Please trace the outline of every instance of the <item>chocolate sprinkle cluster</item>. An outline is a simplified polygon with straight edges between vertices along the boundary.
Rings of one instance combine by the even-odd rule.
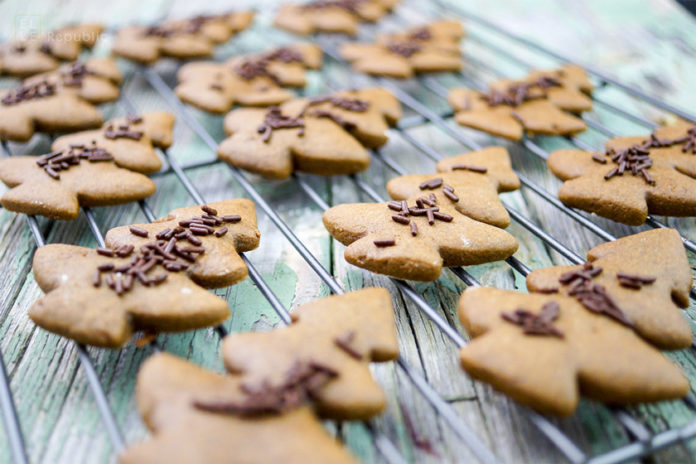
[[[262,139],[264,143],[268,143],[270,141],[273,130],[288,128],[299,128],[300,130],[298,134],[300,136],[304,135],[304,131],[305,125],[303,115],[292,117],[286,116],[282,114],[280,107],[276,106],[271,106],[268,109],[264,117],[264,121],[257,129],[258,133],[262,134]]]
[[[300,9],[308,10],[333,8],[342,9],[353,13],[357,13],[359,6],[367,1],[365,0],[316,0],[302,5]]]
[[[575,298],[587,309],[593,313],[606,315],[628,327],[633,327],[633,323],[630,319],[620,308],[612,296],[608,294],[605,287],[599,284],[593,283],[592,280],[604,270],[600,267],[595,267],[592,263],[586,262],[581,269],[570,271],[563,274],[559,277],[559,282],[567,287],[566,294]]]
[[[288,47],[281,47],[259,57],[247,59],[236,65],[233,70],[237,74],[245,80],[250,80],[254,78],[263,76],[267,77],[276,84],[280,84],[280,78],[268,69],[268,65],[273,61],[280,61],[285,63],[298,62],[303,62],[303,58],[302,54],[295,50]]]
[[[55,95],[57,88],[55,84],[45,79],[31,84],[23,84],[8,92],[0,101],[4,105],[12,105],[35,99],[49,97]]]
[[[422,50],[422,46],[418,42],[424,41],[432,38],[432,34],[428,28],[429,27],[422,27],[408,34],[405,40],[395,41],[386,45],[386,48],[393,53],[404,57],[409,58],[418,51]]]
[[[304,116],[310,116],[321,118],[329,118],[348,131],[355,129],[355,124],[342,118],[341,116],[330,111],[320,109],[310,112],[309,111],[311,107],[325,103],[331,103],[332,106],[349,111],[358,112],[365,112],[369,107],[369,102],[363,100],[332,96],[311,98],[297,117],[291,117],[283,115],[280,107],[276,106],[269,107],[264,117],[264,121],[257,129],[258,133],[262,133],[262,140],[267,144],[270,140],[273,130],[287,128],[299,128],[298,136],[303,136],[305,127]]]
[[[242,217],[237,215],[218,216],[215,209],[207,205],[202,205],[203,215],[179,221],[179,225],[173,229],[167,228],[155,234],[156,240],[141,245],[133,258],[128,263],[118,266],[108,262],[97,267],[92,283],[97,288],[101,286],[103,273],[108,287],[120,296],[132,289],[136,280],[147,286],[158,285],[167,279],[167,272],[179,272],[185,270],[206,251],[199,236],[213,235],[218,238],[224,236],[228,230],[224,223],[239,223]],[[98,248],[97,253],[103,256],[125,258],[130,256],[135,250],[134,245],[124,245],[116,249]],[[141,238],[149,238],[149,232],[144,228],[130,225],[129,232]],[[158,264],[166,271],[150,277],[151,272]]]
[[[415,30],[408,35],[409,40],[427,40],[431,38],[432,38],[432,34],[428,28],[429,27],[423,27],[416,30]]]
[[[530,335],[553,336],[559,338],[564,338],[564,334],[552,323],[558,318],[560,311],[560,305],[556,302],[551,301],[544,304],[539,314],[535,314],[523,308],[518,308],[513,313],[505,312],[501,313],[501,318],[508,322],[515,324],[523,328],[523,334]]]
[[[641,176],[648,185],[655,185],[655,180],[647,171],[654,165],[650,155],[650,148],[665,148],[680,144],[684,144],[680,150],[684,153],[690,152],[696,155],[696,125],[687,130],[687,135],[673,139],[659,139],[655,134],[651,134],[649,139],[642,142],[617,151],[613,147],[607,150],[604,157],[596,154],[592,156],[593,161],[603,164],[607,164],[607,156],[618,166],[611,169],[604,177],[606,181],[616,176],[621,176],[627,172],[635,176]]]
[[[39,157],[36,162],[48,175],[57,180],[60,179],[59,171],[64,171],[75,165],[79,165],[82,160],[86,160],[90,162],[113,161],[113,156],[103,148],[97,147],[94,141],[90,147],[83,144],[71,144],[68,149],[56,151]]]
[[[97,74],[90,70],[83,64],[79,63],[73,63],[60,70],[60,75],[62,79],[63,85],[73,87],[81,87],[86,76]]]
[[[127,116],[125,124],[121,124],[116,127],[112,123],[107,126],[104,131],[104,137],[108,139],[112,139],[124,138],[138,141],[142,139],[144,132],[131,129],[131,124],[138,124],[142,122],[142,118],[137,116]]]
[[[315,399],[319,390],[327,383],[338,376],[338,372],[329,366],[311,360],[309,361],[298,361],[289,370],[283,383],[277,386],[272,386],[266,381],[258,388],[252,388],[247,385],[242,385],[242,390],[246,395],[245,399],[237,402],[220,400],[194,400],[193,405],[198,409],[208,412],[239,415],[245,417],[250,417],[267,414],[273,414],[278,415],[296,408],[309,399]]]
[[[411,57],[414,54],[422,49],[421,45],[418,44],[410,40],[405,41],[394,42],[387,44],[386,48],[393,53],[407,58]]]
[[[183,24],[164,26],[154,26],[148,27],[145,31],[145,36],[153,36],[165,38],[180,34],[195,34],[199,32],[204,24],[219,16],[207,15],[200,15],[190,19]]]
[[[531,92],[535,87],[544,90],[553,87],[560,87],[561,83],[557,78],[550,76],[541,76],[535,81],[531,82],[515,83],[510,85],[506,88],[501,90],[497,89],[491,89],[483,98],[487,100],[489,106],[507,105],[516,107],[526,101],[539,98],[545,98],[545,94],[536,94]]]
[[[626,273],[622,272],[618,272],[617,277],[619,281],[619,284],[623,287],[634,289],[641,289],[644,285],[648,285],[654,283],[658,279],[654,276],[644,276],[633,274]]]
[[[398,213],[391,215],[392,220],[397,223],[409,226],[411,233],[414,237],[418,235],[418,225],[410,218],[418,216],[426,216],[428,224],[431,226],[435,225],[436,220],[449,223],[453,221],[453,216],[440,212],[440,208],[437,205],[437,197],[432,192],[427,196],[417,197],[415,206],[409,206],[407,201],[391,201],[387,203],[387,208]],[[441,187],[445,196],[453,202],[458,202],[459,198],[452,187],[444,183],[443,178],[434,178],[419,185],[420,190],[432,190]],[[395,239],[379,239],[372,242],[379,247],[383,247],[394,246],[396,243]]]

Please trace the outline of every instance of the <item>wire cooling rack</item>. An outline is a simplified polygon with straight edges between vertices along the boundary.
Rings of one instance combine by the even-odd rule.
[[[682,402],[695,414],[689,424],[655,433],[631,412],[621,408],[610,408],[609,414],[630,436],[629,443],[600,454],[589,455],[552,421],[523,407],[530,422],[570,463],[618,463],[652,455],[659,450],[688,440],[696,435],[696,398],[691,391]],[[448,89],[435,76],[417,78],[418,92],[387,79],[355,76],[355,82],[382,86],[393,92],[410,114],[401,120],[394,130],[418,152],[435,161],[443,158],[436,149],[411,135],[410,130],[429,124],[463,147],[470,150],[483,148],[478,141],[450,122],[452,111],[439,112],[425,103],[416,95],[424,90],[444,99]],[[206,158],[182,165],[164,149],[161,154],[166,166],[154,176],[174,174],[194,203],[202,204],[207,202],[186,172],[219,163],[215,154],[218,143],[189,108],[179,101],[166,81],[152,69],[138,68],[133,72],[144,79],[174,111],[178,121],[186,125],[199,137],[210,152]],[[400,357],[396,362],[406,378],[480,463],[497,463],[499,459],[474,430],[417,370]],[[222,169],[228,169],[233,179],[266,215],[334,295],[344,293],[343,287],[278,213],[277,208],[265,200],[248,176],[235,168],[220,164]],[[411,0],[383,22],[403,29],[407,24],[402,12],[412,10],[420,18],[454,17],[479,25],[518,43],[532,51],[564,63],[571,60],[514,34],[478,16],[450,5],[447,10],[438,2],[429,7]],[[125,444],[92,359],[84,346],[76,344],[79,361],[101,416],[103,426],[116,452],[123,450]],[[22,464],[28,462],[26,448],[8,380],[5,364],[0,356],[0,406],[14,462]],[[601,239],[608,241],[617,238],[586,215],[567,207],[541,185],[518,173],[523,187]],[[391,279],[404,297],[412,302],[457,347],[464,347],[468,341],[408,282]],[[681,109],[667,104],[641,90],[625,85],[589,66],[583,66],[600,86],[611,86],[656,108],[694,122],[696,117]],[[573,264],[582,264],[585,260],[561,240],[552,236],[529,218],[505,203],[513,220]],[[249,269],[250,278],[284,323],[291,323],[288,310],[247,257],[242,256]],[[407,462],[398,449],[386,435],[376,430],[372,422],[364,422],[384,461],[391,463]],[[594,96],[594,103],[624,119],[650,130],[657,126],[651,121]],[[294,175],[294,182],[317,207],[327,210],[330,206],[304,175]],[[525,68],[531,68],[531,64],[489,41],[475,35],[464,40],[473,40],[493,53],[510,60]],[[343,67],[348,66],[336,52],[338,43],[335,37],[317,36],[316,40],[332,64]],[[377,150],[373,150],[373,159],[398,176],[409,173],[400,163]],[[466,71],[449,75],[456,84],[483,90],[485,85]],[[103,234],[94,213],[88,208],[83,208],[84,215],[97,244],[104,246]],[[350,176],[356,187],[371,200],[382,201],[380,194],[360,177]],[[27,223],[37,247],[45,244],[46,240],[36,218],[27,215]],[[520,142],[527,151],[544,160],[549,154],[534,140],[526,138]],[[479,281],[464,268],[453,268],[452,273],[467,286],[480,286]],[[615,136],[614,130],[586,116],[582,116],[590,128],[607,137]],[[526,277],[531,268],[514,257],[505,260],[515,273]],[[489,63],[467,56],[465,61],[499,77],[501,72]],[[125,87],[118,104],[124,112],[133,113],[136,108]],[[141,213],[151,222],[156,217],[146,201],[138,202]],[[332,79],[328,72],[322,70],[322,78],[329,88],[345,87]],[[594,148],[575,137],[567,137],[571,144],[582,149]],[[682,236],[685,247],[691,252],[696,252],[696,243]],[[668,226],[651,216],[647,225],[659,228]],[[228,332],[220,325],[215,332],[222,338]],[[3,149],[11,156],[9,144],[3,143]],[[696,292],[692,289],[690,297],[696,300]]]

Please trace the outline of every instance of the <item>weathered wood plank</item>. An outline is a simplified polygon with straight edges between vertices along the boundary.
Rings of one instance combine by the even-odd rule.
[[[110,462],[115,458],[71,344],[32,326],[25,313],[40,293],[29,272],[33,243],[23,218],[0,210],[0,324],[0,349],[5,357],[33,462]],[[694,107],[696,97],[690,86],[696,37],[692,20],[668,0],[647,0],[639,10],[630,0],[542,3],[527,0],[512,2],[475,2],[468,0],[459,3],[524,35],[592,63],[630,83],[641,86],[684,107]],[[349,288],[376,285],[387,287],[394,297],[399,337],[404,359],[425,377],[505,462],[559,462],[561,457],[530,424],[519,407],[487,386],[470,381],[458,367],[454,345],[385,278],[359,271],[342,260],[343,247],[332,242],[321,225],[321,213],[298,188],[295,181],[271,182],[252,177],[253,183],[314,254]],[[467,450],[394,364],[374,366],[375,375],[388,393],[389,408],[374,424],[413,462],[466,462],[471,458]],[[57,10],[38,0],[29,5],[15,0],[0,3],[0,37],[12,36],[15,14],[42,14],[45,29],[78,17],[116,25],[199,13],[200,4],[182,1],[86,3],[78,0],[63,1]],[[258,214],[263,246],[248,255],[286,306],[293,307],[329,291],[265,215]],[[132,400],[136,370],[151,351],[130,346],[120,351],[90,350],[126,441],[134,442],[146,434]],[[580,254],[602,241],[531,192],[524,190],[503,195],[505,201]],[[627,441],[627,436],[602,407],[586,402],[573,419],[557,422],[586,452],[603,452]],[[280,321],[250,280],[219,292],[230,302],[231,318],[225,325],[232,331],[269,330]],[[160,337],[167,350],[220,370],[219,339],[209,330]],[[244,51],[259,50],[291,39],[282,32],[268,33],[273,1],[256,1],[261,13],[255,26],[216,54],[219,59]],[[245,196],[224,165],[218,165],[190,172],[193,182],[209,200]],[[419,284],[415,287],[451,323],[458,327],[454,309],[463,285],[449,271],[435,284]],[[521,242],[517,258],[534,268],[567,261],[514,222],[509,229]],[[637,407],[634,412],[656,431],[683,424],[694,416],[679,403]],[[158,215],[193,202],[172,174],[157,179],[158,191],[148,202]],[[553,193],[559,185],[536,156],[508,143],[515,168]],[[431,172],[434,164],[395,133],[383,152],[412,172]],[[90,245],[94,243],[83,217],[71,223],[41,222],[50,241]],[[366,199],[349,179],[308,179],[330,204]],[[350,448],[366,462],[381,461],[371,438],[360,424],[345,424],[337,429]],[[523,279],[502,262],[469,269],[484,284],[507,288],[523,288]],[[182,162],[208,158],[211,151],[180,122],[171,155]],[[470,31],[536,66],[551,66],[554,61],[505,40],[483,28],[468,23]],[[432,127],[418,127],[408,132],[444,156],[466,151],[463,146]],[[466,41],[466,52],[494,67],[501,75],[518,76],[526,70],[473,41]],[[145,219],[134,205],[95,210],[101,229]],[[137,75],[127,86],[139,109],[167,109],[167,105]],[[665,114],[609,88],[598,89],[599,97],[658,121]],[[600,108],[591,115],[624,135],[642,129]],[[384,181],[395,175],[376,159],[363,178],[384,195]],[[437,111],[448,109],[442,100],[413,82],[399,85]],[[347,87],[365,84],[369,79],[347,73],[344,67],[329,61],[327,74]],[[424,18],[405,5],[378,27],[399,29],[405,20],[415,24]],[[656,462],[690,461],[694,448],[675,447],[657,455]],[[39,154],[47,149],[47,137],[36,137],[27,145],[10,144],[14,152]],[[218,141],[222,138],[221,118],[194,113]],[[692,239],[696,238],[696,219],[666,220]],[[696,378],[693,351],[673,355],[691,378]],[[615,235],[626,235],[640,229],[620,226],[599,218],[591,218]],[[319,93],[326,85],[319,72],[313,74],[307,94]],[[538,142],[547,150],[569,145],[564,139],[546,138]],[[579,138],[599,148],[605,138],[591,130]],[[171,85],[175,67],[164,62],[156,68]],[[482,144],[501,144],[500,140],[460,129]],[[496,76],[471,66],[472,76],[486,83]],[[0,462],[9,462],[9,453],[0,432]],[[450,75],[438,80],[448,88],[461,82]],[[108,35],[95,53],[108,53]],[[124,109],[110,104],[104,112],[122,113]],[[218,3],[205,6],[211,11],[225,8]],[[368,36],[377,29],[369,25],[363,29]],[[693,304],[688,313],[691,320],[695,316]]]

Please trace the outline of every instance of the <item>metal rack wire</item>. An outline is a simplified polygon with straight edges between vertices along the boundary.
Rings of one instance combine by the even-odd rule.
[[[614,410],[614,415],[633,439],[631,443],[597,456],[589,457],[556,426],[544,417],[529,410],[528,415],[532,422],[570,462],[585,462],[612,463],[647,455],[676,442],[696,436],[696,420],[683,427],[654,434],[625,410]],[[446,121],[453,113],[437,113],[388,80],[380,79],[379,83],[390,89],[403,104],[416,112],[418,116],[403,119],[396,128],[397,132],[415,148],[433,160],[441,159],[437,151],[417,140],[406,131],[411,128],[431,123],[469,149],[476,149],[480,146]],[[497,458],[458,416],[452,407],[436,393],[427,382],[400,358],[397,363],[406,376],[481,462],[497,462]],[[333,293],[342,293],[343,289],[333,276],[296,236],[271,205],[267,203],[244,174],[230,167],[232,177],[268,216],[274,224]],[[160,76],[150,69],[141,70],[144,77],[175,111],[178,117],[200,137],[214,155],[217,148],[217,142],[174,95]],[[82,346],[78,345],[78,354],[111,441],[117,451],[123,447],[123,441],[89,355]],[[0,369],[0,406],[16,462],[26,462],[26,452],[4,369]],[[457,347],[465,346],[466,340],[406,282],[395,280],[397,286]],[[185,171],[218,163],[217,156],[182,166],[164,150],[163,156],[168,166],[158,174],[174,173],[194,201],[202,204],[204,200]],[[603,239],[612,241],[615,237],[578,212],[564,206],[553,195],[520,175],[523,185]],[[518,212],[508,207],[513,219],[573,263],[585,262],[580,256]],[[248,259],[244,256],[252,280],[284,322],[289,323],[289,313]],[[621,84],[588,69],[606,82],[641,98],[656,106],[684,117],[685,113]],[[404,462],[394,445],[383,435],[376,434],[376,446],[388,462]],[[299,187],[322,209],[330,207],[300,174],[295,179]],[[381,201],[381,196],[358,176],[352,176],[356,186],[373,201]],[[100,229],[91,210],[83,208],[87,222],[98,243],[104,244]],[[405,170],[393,160],[375,150],[374,157],[398,175],[406,174]],[[27,220],[37,245],[42,245],[45,241],[35,218],[28,216]],[[470,287],[481,284],[464,269],[453,269],[454,274]],[[514,258],[507,262],[517,272],[525,276],[530,268]],[[546,153],[531,140],[524,140],[525,147],[539,157]],[[436,94],[442,96],[442,89],[426,77],[421,83]],[[145,201],[140,201],[140,209],[148,220],[154,220],[154,215]],[[634,121],[643,119],[616,107],[617,114]],[[327,55],[345,64],[327,44],[322,45]],[[130,113],[134,108],[123,90],[122,103]],[[612,134],[611,130],[593,122],[591,127],[607,135]],[[693,242],[684,239],[688,249],[694,252]],[[695,403],[690,395],[686,401],[693,410]],[[222,337],[226,333],[221,326],[216,332]],[[653,220],[652,226],[665,227],[660,222]],[[479,21],[478,17],[467,15],[470,20]]]

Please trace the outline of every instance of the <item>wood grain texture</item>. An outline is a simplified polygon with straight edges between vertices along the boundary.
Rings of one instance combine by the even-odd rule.
[[[41,293],[32,278],[30,265],[34,244],[23,217],[0,209],[0,349],[5,359],[32,462],[53,463],[112,462],[116,459],[71,343],[35,327],[26,316],[28,308]],[[696,29],[692,18],[670,0],[621,0],[557,1],[511,0],[484,2],[449,0],[533,40],[602,69],[626,82],[688,109],[696,107],[692,78],[695,72]],[[332,242],[321,224],[321,212],[291,179],[277,183],[250,176],[254,185],[307,246],[347,289],[378,285],[389,289],[393,298],[402,355],[483,439],[503,462],[564,462],[561,456],[531,424],[520,407],[484,384],[472,381],[459,369],[454,345],[387,279],[360,270],[344,262],[342,245]],[[471,454],[394,363],[372,367],[375,375],[388,394],[388,410],[374,422],[378,432],[387,436],[410,462],[471,462]],[[12,38],[18,15],[40,14],[44,30],[72,21],[101,21],[113,26],[202,13],[200,3],[181,0],[98,2],[66,0],[59,2],[6,0],[0,3],[0,38]],[[247,255],[288,308],[327,294],[327,288],[264,213],[259,213],[261,247]],[[135,408],[133,392],[137,368],[152,351],[129,346],[122,350],[89,350],[127,443],[139,440],[147,434]],[[496,45],[534,67],[554,66],[555,62],[467,21],[473,39],[464,40],[466,54],[497,70],[495,74],[470,63],[465,74],[484,84],[498,76],[521,76],[527,69],[480,44],[479,40]],[[531,191],[526,189],[501,195],[505,202],[581,255],[602,241]],[[602,453],[629,441],[629,437],[604,406],[584,401],[575,417],[557,423],[587,454]],[[231,316],[225,326],[232,331],[271,330],[280,320],[250,279],[238,285],[217,292],[229,301]],[[253,27],[217,51],[216,60],[293,40],[289,35],[268,29],[277,1],[206,2],[206,12],[251,4],[260,12]],[[214,369],[221,369],[218,337],[211,329],[159,337],[164,349]],[[223,164],[188,171],[193,182],[209,202],[246,195]],[[416,284],[416,289],[452,324],[460,329],[455,312],[457,297],[465,286],[448,270],[433,284]],[[508,230],[521,242],[516,257],[533,269],[567,261],[515,221]],[[654,432],[684,424],[696,417],[680,402],[630,408]],[[401,165],[408,173],[433,172],[434,164],[394,130],[381,153]],[[193,202],[172,173],[155,179],[159,191],[147,202],[158,216]],[[508,142],[514,168],[554,194],[560,185],[537,156]],[[92,246],[95,242],[82,215],[73,222],[39,221],[48,241]],[[371,436],[359,422],[328,426],[365,462],[382,462]],[[349,178],[304,178],[331,204],[368,200]],[[372,79],[347,72],[346,67],[327,59],[325,74],[312,73],[306,94],[317,94],[335,82],[344,87],[368,85]],[[206,159],[214,154],[189,128],[179,121],[170,154],[182,163]],[[378,27],[395,30],[444,13],[427,2],[408,1]],[[470,272],[485,284],[503,288],[524,288],[523,278],[503,262],[469,268]],[[408,134],[446,156],[468,151],[463,145],[431,125],[410,129]],[[607,86],[596,91],[598,97],[655,121],[668,121],[674,118]],[[113,226],[146,220],[135,204],[94,210],[103,233]],[[135,100],[139,110],[169,108],[138,74],[127,83],[126,93]],[[620,134],[648,133],[646,129],[601,108],[588,115]],[[413,80],[398,84],[435,111],[447,111],[446,102]],[[384,183],[395,174],[376,158],[362,178],[384,196]],[[696,448],[690,444],[673,446],[657,454],[655,462],[692,462]],[[41,154],[47,150],[49,139],[39,136],[27,144],[9,144],[13,153]],[[696,358],[693,349],[671,354],[691,379],[696,379]],[[692,240],[696,239],[696,219],[661,219]],[[192,111],[218,141],[223,137],[221,118]],[[626,227],[592,216],[592,220],[619,237],[647,228]],[[590,129],[578,138],[594,147],[600,148],[607,136]],[[545,137],[536,141],[546,150],[570,146],[565,138]],[[458,127],[458,131],[485,145],[502,143],[497,139]],[[172,85],[176,66],[163,62],[155,69]],[[459,77],[444,74],[434,79],[445,88],[463,84]],[[0,463],[11,462],[4,431],[0,431]],[[101,39],[94,53],[107,54],[112,38],[109,34]],[[124,107],[115,104],[103,107],[106,116],[125,113]],[[361,38],[370,38],[378,28],[370,25],[361,28]],[[696,310],[693,303],[687,314],[692,325]],[[12,79],[1,79],[0,87],[11,85]],[[692,265],[696,270],[696,256],[689,254]]]

